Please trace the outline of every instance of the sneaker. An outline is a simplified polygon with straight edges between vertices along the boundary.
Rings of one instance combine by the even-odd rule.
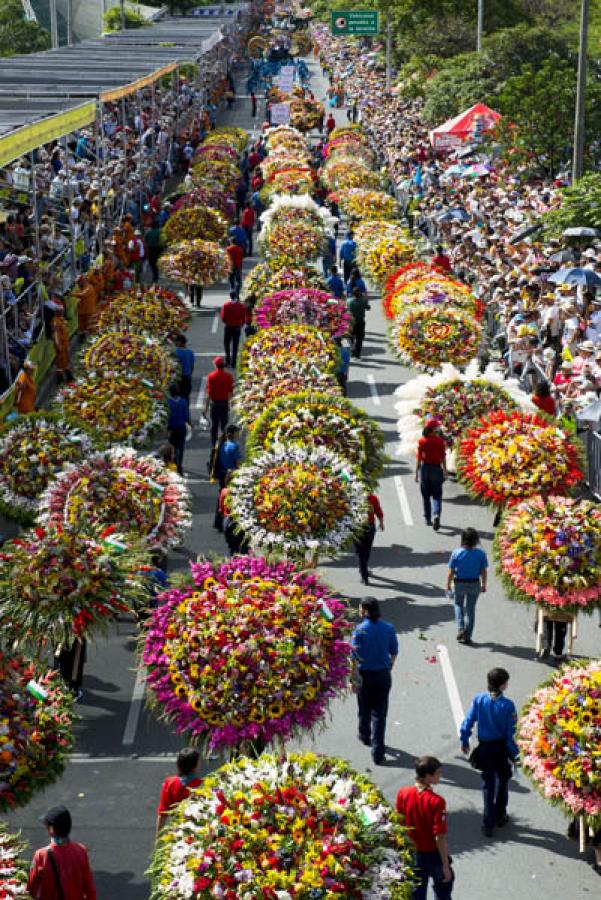
[[[464,643],[466,639],[466,636],[464,631],[459,631],[456,638],[458,642]]]
[[[434,516],[433,521],[433,530],[438,531],[440,527],[440,517],[438,516]]]
[[[372,754],[372,758],[375,765],[381,765],[385,764],[386,760],[386,757],[384,753],[380,754]]]
[[[432,521],[430,520],[426,520],[426,524],[428,527],[432,527]]]
[[[502,827],[510,822],[509,817],[509,816],[505,813],[496,818],[496,826],[498,827]]]
[[[494,831],[492,827],[484,825],[483,824],[481,829],[483,834],[488,838],[492,838],[494,834]]]
[[[367,577],[363,577],[362,575],[361,580],[364,585],[369,585],[369,581]]]
[[[366,746],[371,746],[371,739],[365,737],[360,734],[357,735],[359,741]]]
[[[544,647],[539,651],[538,656],[538,658],[542,660],[542,659],[546,659],[549,655],[550,651],[548,647]]]

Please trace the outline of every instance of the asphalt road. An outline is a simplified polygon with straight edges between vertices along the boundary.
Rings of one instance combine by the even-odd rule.
[[[333,704],[331,716],[314,740],[304,740],[300,746],[344,757],[360,771],[368,772],[392,802],[399,787],[412,781],[414,757],[429,752],[444,761],[441,790],[449,807],[449,841],[457,876],[455,896],[464,900],[502,900],[526,897],[565,900],[599,896],[599,879],[579,856],[577,845],[565,839],[565,818],[533,792],[522,774],[511,782],[510,804],[511,823],[491,841],[482,837],[480,779],[459,753],[456,723],[474,693],[485,688],[485,671],[498,664],[511,672],[509,694],[519,706],[553,666],[534,660],[533,616],[522,606],[508,601],[493,574],[488,593],[479,598],[473,647],[456,644],[452,607],[444,595],[446,564],[463,528],[470,524],[480,531],[484,548],[491,556],[492,514],[470,500],[455,482],[446,483],[441,530],[435,534],[423,521],[419,492],[408,463],[398,458],[394,390],[413,374],[390,357],[384,320],[378,300],[373,297],[363,358],[351,366],[348,396],[377,419],[385,433],[390,461],[379,492],[385,515],[386,532],[377,534],[371,562],[374,576],[368,589],[361,586],[354,556],[346,555],[321,568],[321,574],[356,605],[367,592],[381,601],[385,618],[394,623],[399,636],[400,653],[393,679],[387,735],[388,763],[374,768],[367,749],[356,740],[355,701],[352,696]],[[39,819],[49,804],[64,803],[73,811],[76,838],[88,845],[100,900],[148,900],[149,890],[144,874],[153,845],[156,806],[162,779],[173,771],[173,757],[182,742],[143,708],[143,686],[136,681],[135,628],[124,621],[105,640],[100,638],[89,648],[75,755],[61,781],[8,818],[10,828],[20,828],[33,849],[46,841]],[[196,428],[184,463],[193,497],[194,524],[181,551],[171,555],[170,571],[184,568],[194,555],[226,552],[224,541],[212,526],[217,489],[207,481],[208,435]],[[222,328],[216,313],[227,295],[226,285],[205,292],[202,311],[194,312],[187,340],[197,356],[192,398],[195,402],[214,355],[222,349]],[[581,620],[575,653],[582,655],[599,655],[601,634],[596,618]],[[249,100],[241,99],[223,119],[252,129]],[[317,96],[324,91],[323,79],[316,72],[312,84]],[[204,766],[213,769],[220,760],[210,760]]]

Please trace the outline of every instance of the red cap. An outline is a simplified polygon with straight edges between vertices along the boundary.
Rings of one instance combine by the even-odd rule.
[[[441,423],[439,419],[434,417],[429,417],[425,422],[425,428],[430,428],[430,429],[439,427]]]
[[[216,368],[225,368],[225,360],[223,356],[218,356],[213,359],[213,363]]]

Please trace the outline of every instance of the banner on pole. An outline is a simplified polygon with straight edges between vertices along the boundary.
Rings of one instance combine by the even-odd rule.
[[[285,93],[291,92],[294,84],[295,69],[294,66],[286,66],[281,69],[277,80],[279,89]]]
[[[357,9],[355,10],[335,10],[331,11],[331,31],[333,35],[377,35],[379,31],[379,11],[370,9]]]
[[[290,120],[290,103],[280,103],[271,105],[271,125],[282,125],[289,124]]]

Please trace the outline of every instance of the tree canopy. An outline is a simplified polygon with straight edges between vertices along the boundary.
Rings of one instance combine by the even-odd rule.
[[[0,7],[0,56],[9,56],[17,54],[25,54],[47,49],[51,46],[51,40],[49,32],[34,21],[26,20],[21,0],[2,0]]]

